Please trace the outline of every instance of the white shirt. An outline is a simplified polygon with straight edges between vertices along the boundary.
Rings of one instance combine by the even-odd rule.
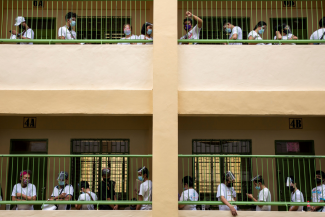
[[[299,190],[298,189],[293,193],[292,191],[291,196],[291,202],[304,202],[303,193]],[[303,206],[299,206],[298,210],[296,211],[303,211]]]
[[[125,38],[121,38],[121,40],[130,40],[130,39],[134,40],[138,39],[138,36],[134,35],[133,35],[128,38],[123,37]],[[130,43],[118,43],[118,45],[130,45]]]
[[[314,189],[313,187],[312,192],[312,202],[320,202],[324,200],[325,200],[325,185],[323,184],[319,186],[317,186],[317,192],[315,187]],[[325,212],[325,207],[324,205],[322,212]]]
[[[271,202],[271,194],[268,188],[267,189],[266,187],[261,190],[260,191],[258,197],[258,199],[256,200],[263,202]],[[256,206],[256,211],[271,211],[271,205],[263,205],[263,207],[261,208],[258,206]]]
[[[197,192],[193,189],[189,189],[182,192],[179,202],[180,201],[198,201],[198,196],[199,196]],[[185,207],[181,210],[196,210],[196,205],[185,205]]]
[[[231,35],[230,33],[229,39],[235,34],[237,34],[237,38],[238,40],[242,40],[242,29],[238,26],[234,26],[234,28],[232,30]],[[242,43],[229,43],[229,45],[242,45]]]
[[[196,26],[195,24],[194,28],[193,28],[186,34],[179,39],[199,39],[200,33],[200,32],[202,28],[198,28],[197,24]],[[183,43],[178,43],[181,44]],[[198,43],[193,43],[196,44]]]
[[[17,193],[21,193],[27,196],[31,197],[36,196],[36,186],[30,183],[24,188],[22,187],[20,183],[18,183],[13,187],[12,196],[16,196]],[[17,205],[17,210],[34,210],[33,205]]]
[[[221,183],[218,187],[217,191],[217,195],[216,196],[218,199],[218,201],[221,201],[220,197],[223,196],[228,200],[226,201],[235,201],[236,196],[236,192],[233,187],[228,187],[223,183]],[[230,210],[228,206],[226,205],[219,205],[219,210]],[[235,204],[234,207],[237,211],[237,207]]]
[[[290,33],[284,36],[283,34],[282,36],[282,40],[286,40],[291,39],[293,35]],[[276,43],[273,45],[281,45],[281,43]],[[277,38],[278,37],[274,36],[274,40],[277,40]],[[297,45],[295,43],[291,43],[292,46],[293,45]],[[289,44],[285,43],[287,44],[284,45],[291,45]]]
[[[98,199],[96,194],[92,192],[89,192],[89,193],[88,195],[88,193],[84,193],[79,195],[78,201],[91,201],[94,200],[92,201],[97,201]],[[81,210],[94,210],[94,205],[92,204],[88,204],[86,205],[82,205]],[[86,200],[84,200],[83,195],[85,195]],[[92,198],[92,200],[91,199],[89,195],[90,193],[91,196]]]
[[[61,26],[63,27],[60,27],[58,31],[58,35],[59,37],[64,36],[65,38],[65,40],[72,40],[77,39],[77,36],[75,31],[73,30],[70,31],[66,26]]]
[[[320,28],[322,29],[319,29],[314,32],[313,33],[310,38],[310,40],[320,40],[322,37],[322,41],[323,39],[325,43],[325,40],[325,36],[324,34],[325,32],[325,28]],[[325,45],[324,43],[320,43],[320,45]]]
[[[254,30],[253,30],[249,33],[247,38],[250,38],[248,37],[252,36],[254,40],[262,40],[262,37],[259,35],[261,34],[259,34]],[[258,45],[267,45],[264,43],[257,43],[259,44],[255,44]]]
[[[152,182],[149,180],[148,180],[144,182],[140,185],[139,195],[142,196],[143,196],[143,201],[152,201]],[[146,204],[141,206],[141,210],[150,210],[152,209],[152,205],[148,204]]]
[[[22,36],[27,38],[30,39],[34,39],[34,32],[30,27],[29,29],[22,34]],[[10,39],[17,39],[16,35],[11,34]],[[32,42],[28,43],[24,43],[22,42],[18,44],[26,44],[30,45],[34,44]]]
[[[59,189],[58,186],[55,186],[52,193],[51,197],[56,197],[63,193],[66,193],[66,196],[70,195],[73,196],[74,190],[72,185],[67,185],[63,188],[65,189]],[[67,205],[63,204],[62,205],[58,205],[58,210],[67,210]],[[71,208],[71,206],[68,206],[68,210],[72,209]]]
[[[153,39],[151,36],[150,38],[144,35],[140,35],[140,37],[139,35],[137,39],[146,40],[153,40]],[[153,44],[153,42],[149,42],[151,43],[145,43],[146,45],[151,44]],[[138,45],[143,45],[143,43],[138,43]]]

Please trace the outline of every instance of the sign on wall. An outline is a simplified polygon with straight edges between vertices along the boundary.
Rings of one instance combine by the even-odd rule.
[[[296,1],[283,1],[283,7],[296,7]]]
[[[33,1],[33,6],[36,7],[44,7],[44,5],[43,1]]]
[[[36,128],[36,117],[24,117],[23,120],[23,128]]]
[[[303,129],[303,123],[302,118],[289,118],[289,129]]]

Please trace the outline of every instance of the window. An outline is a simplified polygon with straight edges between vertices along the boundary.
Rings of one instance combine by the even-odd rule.
[[[227,157],[223,158],[215,157],[195,157],[194,162],[194,172],[195,188],[199,193],[202,198],[206,197],[215,198],[217,191],[217,187],[220,183],[222,178],[222,174],[228,171],[232,171],[236,177],[236,181],[234,183],[234,187],[237,193],[239,200],[246,196],[247,188],[251,189],[251,185],[249,183],[251,175],[251,164],[250,159],[237,157]],[[221,154],[225,155],[244,154],[251,154],[251,140],[193,140],[193,154]]]
[[[90,188],[92,191],[97,193],[99,190],[99,185],[101,181],[101,172],[102,168],[111,168],[111,180],[115,181],[116,185],[115,189],[119,200],[127,199],[126,197],[127,187],[127,183],[128,159],[125,157],[100,157],[101,153],[102,154],[129,154],[129,139],[116,139],[118,140],[103,139],[99,140],[95,139],[90,139],[88,140],[84,139],[80,140],[76,139],[71,141],[72,154],[81,154],[86,156],[84,157],[78,157],[72,158],[71,171],[71,180],[73,185],[76,186],[81,181],[88,181],[90,185]],[[99,157],[87,157],[87,154],[98,154]]]
[[[124,35],[123,29],[123,25],[127,23],[131,23],[131,18],[129,17],[124,16],[122,17],[83,17],[77,18],[77,25],[76,30],[78,39],[119,39],[123,37]]]

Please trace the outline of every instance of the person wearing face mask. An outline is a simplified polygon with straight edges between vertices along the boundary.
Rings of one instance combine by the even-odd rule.
[[[20,180],[19,178],[20,183],[16,183],[18,184],[14,185],[13,190],[11,195],[12,197],[12,201],[29,201],[36,200],[36,189],[35,185],[30,183],[30,177],[31,171],[23,170],[25,171],[20,172]],[[16,211],[17,210],[34,210],[34,209],[33,205],[28,205],[22,204],[24,205],[17,205]]]
[[[120,39],[123,40],[128,39],[135,40],[139,38],[135,35],[132,35],[132,26],[129,24],[124,24],[123,29],[125,35],[126,36]],[[133,44],[133,45],[137,43],[118,43],[118,45],[128,45]]]
[[[229,36],[229,40],[242,40],[242,29],[238,26],[234,26],[230,21],[226,20],[224,20],[223,25],[224,32],[225,30],[227,34],[231,34]],[[237,43],[233,42],[235,43],[229,43],[229,45],[242,45],[242,43]],[[224,43],[224,45],[227,45],[227,43]]]
[[[80,187],[78,183],[78,189],[81,190],[81,194],[79,196],[78,201],[96,201],[98,200],[97,195],[93,192],[90,191],[89,187],[89,183],[86,181],[81,181]],[[92,204],[80,205],[82,204],[76,204],[75,207],[76,209],[81,210],[94,210],[94,205]]]
[[[182,185],[184,189],[184,190],[181,195],[179,201],[198,201],[198,194],[193,188],[193,181],[192,177],[188,176],[185,176],[182,180]],[[179,209],[182,210],[196,210],[196,205],[179,205]]]
[[[252,179],[252,180],[256,190],[259,190],[258,199],[255,199],[252,194],[246,194],[248,197],[249,198],[256,202],[271,202],[271,194],[268,188],[265,185],[262,176],[259,176],[259,175]],[[271,211],[271,206],[269,205],[257,205],[256,207],[256,211]]]
[[[76,25],[76,13],[70,12],[68,12],[65,17],[66,23],[66,25],[59,28],[58,33],[58,39],[70,40],[74,40],[78,38],[77,37],[75,30],[74,32],[74,29]]]
[[[262,40],[262,36],[264,32],[266,29],[267,24],[263,21],[259,21],[255,27],[254,30],[251,31],[248,35],[248,40]],[[267,45],[264,43],[249,43],[249,45]]]
[[[293,176],[288,176],[286,180],[286,186],[289,190],[291,193],[291,202],[304,202],[304,200],[303,193],[297,188],[297,184],[296,184]],[[291,206],[289,210],[290,211],[303,211],[303,206]]]
[[[180,38],[181,39],[199,39],[201,28],[202,30],[203,20],[197,16],[192,14],[190,11],[186,11],[185,16],[186,17],[183,21],[184,29],[186,33],[185,35]],[[198,24],[193,27],[193,23],[192,19],[196,20]],[[192,43],[178,43],[181,44],[194,44]],[[196,44],[198,43],[193,43]]]
[[[16,21],[17,22],[13,25],[17,27],[19,27],[19,31],[15,30],[11,30],[9,31],[11,34],[10,39],[34,39],[34,31],[28,26],[24,17],[20,16],[19,16],[15,19]],[[17,43],[20,44],[27,44],[32,45],[33,43],[31,42],[29,43]],[[20,30],[20,34],[19,32]]]
[[[138,39],[145,40],[153,40],[152,34],[153,30],[153,25],[154,24],[148,22],[144,23],[141,30],[141,34],[138,38]],[[151,42],[149,43],[138,43],[138,45],[147,44],[147,45],[150,44],[154,44]]]
[[[237,216],[237,207],[235,204],[234,206],[229,203],[229,202],[236,201],[236,192],[233,186],[234,180],[235,182],[235,177],[233,173],[230,171],[228,171],[225,175],[224,173],[222,180],[225,182],[220,184],[217,188],[217,192],[216,196],[218,199],[218,201],[220,201],[224,203],[226,205],[219,205],[219,210],[222,211],[230,211],[233,216]]]
[[[316,173],[315,182],[317,183],[317,187],[313,188],[312,191],[312,202],[325,202],[325,186],[323,183],[325,179],[325,174],[323,171],[317,170]],[[321,212],[325,212],[325,206],[312,206],[311,209],[312,211]]]
[[[138,205],[131,205],[127,207],[123,210],[136,210],[136,206]],[[136,200],[138,199],[134,198],[130,201],[138,201]]]
[[[152,201],[152,183],[149,179],[149,171],[145,166],[143,167],[138,169],[138,179],[143,182],[140,186],[140,188],[138,196],[138,201]],[[146,204],[144,205],[137,205],[136,209],[139,210],[152,210],[152,205]]]
[[[293,35],[289,26],[285,23],[282,23],[284,24],[278,26],[275,30],[275,33],[274,40],[298,40],[298,37]],[[285,44],[279,43],[274,44],[277,45],[297,45],[294,43],[283,43]]]
[[[48,200],[59,201],[67,201],[72,200],[74,189],[72,185],[68,184],[69,183],[68,174],[67,172],[61,171],[58,175],[57,182],[58,180],[58,185],[54,187],[53,191],[51,195],[51,199]],[[64,204],[60,204],[56,206],[58,210],[71,210],[71,206],[69,203],[68,205]]]
[[[110,168],[103,168],[102,171],[102,181],[100,187],[101,188],[99,192],[100,192],[99,198],[102,200],[106,201],[117,200],[116,195],[115,188],[116,184],[114,180],[113,182],[110,178],[111,173]],[[116,210],[118,209],[118,205],[115,205],[112,204],[108,205],[100,205],[99,208],[101,210]]]

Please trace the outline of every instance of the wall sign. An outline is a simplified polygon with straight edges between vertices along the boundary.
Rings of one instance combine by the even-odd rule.
[[[303,123],[302,118],[289,118],[289,129],[303,129]]]
[[[44,7],[43,1],[33,1],[33,6],[36,7]]]
[[[36,117],[24,117],[23,120],[23,128],[36,128]]]
[[[283,1],[283,5],[284,9],[286,7],[296,7],[296,1]]]

